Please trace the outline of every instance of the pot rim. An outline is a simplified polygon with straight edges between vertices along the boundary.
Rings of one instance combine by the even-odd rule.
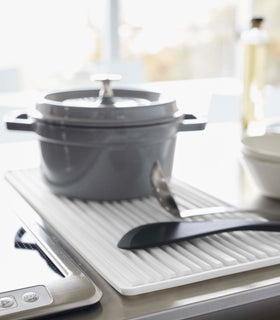
[[[48,125],[60,126],[72,128],[82,128],[86,129],[87,128],[92,129],[96,128],[97,129],[122,129],[137,128],[153,126],[162,125],[170,123],[176,123],[180,124],[181,120],[184,118],[184,114],[178,110],[171,118],[163,118],[156,121],[151,120],[144,123],[133,123],[104,125],[104,123],[93,123],[89,121],[82,122],[68,121],[64,121],[63,119],[51,118],[45,118],[41,117],[37,110],[32,109],[27,112],[29,117],[34,120],[44,123]]]

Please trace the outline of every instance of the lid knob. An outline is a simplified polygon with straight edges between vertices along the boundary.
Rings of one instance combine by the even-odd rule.
[[[117,81],[121,80],[121,75],[115,74],[97,74],[99,75],[94,75],[92,78],[92,80],[102,82],[103,85],[99,92],[99,99],[101,100],[101,104],[105,106],[112,107],[114,104],[114,94],[112,89],[110,85],[111,81]]]

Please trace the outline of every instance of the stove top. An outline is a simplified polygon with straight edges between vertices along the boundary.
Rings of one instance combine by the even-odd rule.
[[[64,275],[44,252],[40,247],[37,240],[30,232],[25,230],[17,217],[10,212],[10,213],[6,215],[4,222],[2,219],[0,226],[0,234],[1,256],[6,258],[1,259],[0,288],[0,292],[3,292],[16,289],[20,287],[26,287],[57,280],[65,277]]]
[[[276,233],[248,231],[241,231],[214,235],[170,245],[144,250],[125,251],[117,248],[118,241],[128,230],[142,224],[160,221],[173,221],[174,217],[164,211],[153,197],[119,202],[104,202],[84,201],[57,196],[50,192],[41,180],[38,169],[8,172],[7,179],[13,186],[38,213],[45,220],[101,275],[118,291],[124,295],[134,295],[183,285],[263,267],[278,264],[280,257],[280,234]],[[172,185],[172,189],[179,204],[183,209],[227,205],[223,202],[190,186],[174,181]],[[211,219],[264,219],[256,215],[246,213],[228,213],[185,219],[191,221],[197,221]]]

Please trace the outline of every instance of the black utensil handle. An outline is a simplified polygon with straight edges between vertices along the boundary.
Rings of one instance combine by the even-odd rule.
[[[156,223],[144,225],[131,230],[118,242],[118,247],[124,249],[140,249],[158,246],[177,242],[218,233],[243,230],[268,231],[277,232],[275,231],[280,231],[280,222],[276,221],[255,221],[233,220],[214,220],[216,221],[196,222],[170,222]]]

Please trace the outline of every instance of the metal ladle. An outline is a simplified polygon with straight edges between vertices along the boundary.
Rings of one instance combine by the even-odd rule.
[[[174,216],[178,218],[185,218],[189,217],[205,215],[221,213],[247,212],[255,213],[259,210],[247,209],[243,209],[232,207],[222,206],[210,207],[198,208],[192,209],[180,210],[170,190],[159,161],[156,161],[152,169],[151,176],[151,181],[155,197],[163,208]]]

